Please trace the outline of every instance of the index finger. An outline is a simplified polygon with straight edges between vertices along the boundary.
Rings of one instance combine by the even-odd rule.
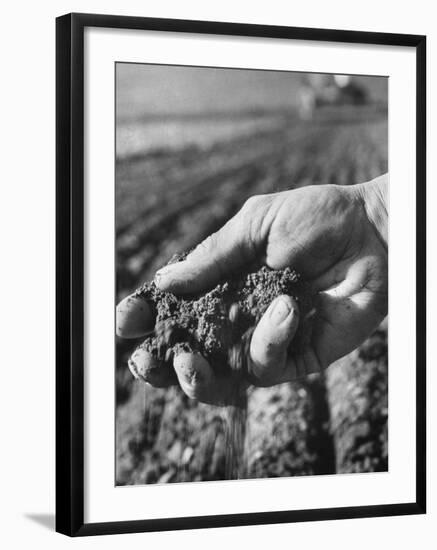
[[[185,260],[167,265],[156,273],[155,282],[159,289],[177,294],[189,294],[204,291],[213,287],[222,279],[240,270],[246,265],[253,263],[256,258],[257,250],[257,242],[248,226],[248,222],[251,212],[246,205],[219,230],[211,235],[197,246],[188,256]]]

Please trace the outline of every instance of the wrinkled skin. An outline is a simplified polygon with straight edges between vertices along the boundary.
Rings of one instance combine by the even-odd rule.
[[[288,296],[279,296],[270,306],[254,331],[250,346],[249,373],[250,383],[261,386],[269,386],[292,380],[322,370],[360,345],[387,315],[387,272],[388,268],[386,236],[378,225],[380,219],[386,217],[386,209],[379,192],[375,193],[371,183],[346,187],[332,185],[307,187],[300,189],[250,198],[238,213],[217,232],[198,245],[185,261],[166,266],[157,272],[155,282],[163,290],[179,294],[195,293],[211,288],[221,279],[248,267],[266,265],[274,270],[290,266],[301,274],[303,279],[309,282],[316,297],[312,336],[308,347],[297,355],[287,355],[287,349],[299,324],[299,313],[296,303]],[[174,367],[181,387],[189,397],[210,403],[225,404],[232,393],[231,380],[218,379],[205,359],[197,354],[182,353],[174,359]],[[139,302],[129,296],[118,305],[117,325],[120,336],[144,334],[155,324],[149,310],[138,315]],[[152,357],[141,357],[146,364]]]

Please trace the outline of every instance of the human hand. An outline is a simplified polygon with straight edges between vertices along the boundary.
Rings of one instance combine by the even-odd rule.
[[[273,301],[256,327],[251,340],[248,364],[248,374],[251,384],[269,386],[288,381],[322,370],[360,345],[387,314],[387,218],[386,197],[387,177],[383,176],[371,182],[347,187],[330,185],[305,187],[300,189],[250,198],[243,207],[224,227],[201,243],[184,261],[166,266],[157,272],[155,282],[160,289],[178,294],[191,294],[209,289],[219,281],[250,266],[255,269],[264,264],[275,270],[291,266],[309,283],[314,294],[316,307],[311,338],[305,350],[290,355],[287,350],[299,323],[298,305],[288,296],[281,296]],[[174,360],[174,367],[181,387],[189,396],[209,403],[225,403],[232,392],[231,381],[218,378],[204,358],[198,354],[180,353]],[[117,330],[120,336],[142,336],[153,326],[154,320],[146,303],[132,296],[122,301],[117,308]],[[146,370],[154,359],[143,350],[137,350],[132,357],[137,372]],[[148,368],[155,376],[149,381],[154,385],[165,385],[175,382],[170,373]]]

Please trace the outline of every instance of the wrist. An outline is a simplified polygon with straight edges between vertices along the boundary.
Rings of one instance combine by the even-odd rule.
[[[359,184],[353,186],[362,201],[368,218],[374,227],[385,248],[388,248],[388,173],[367,182]]]

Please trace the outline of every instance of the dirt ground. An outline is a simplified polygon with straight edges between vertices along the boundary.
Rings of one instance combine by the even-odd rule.
[[[212,117],[198,117],[190,121],[197,138],[169,149],[161,148],[119,157],[116,164],[117,302],[149,278],[174,254],[189,249],[218,228],[239,209],[249,196],[322,183],[346,185],[365,181],[387,171],[387,114],[384,109],[367,106],[323,109],[311,120],[301,121],[288,111],[265,115],[261,113],[245,114],[245,131],[218,133],[217,139],[211,139]],[[290,383],[267,389],[253,389],[249,392],[246,443],[246,477],[266,477],[380,471],[388,469],[387,398],[388,379],[387,325],[385,321],[366,343],[353,353],[328,369],[324,375],[316,375],[304,383]],[[116,483],[122,485],[223,479],[225,474],[226,436],[226,416],[221,409],[191,401],[176,388],[156,389],[134,380],[127,367],[127,357],[139,342],[118,340],[116,371]],[[241,120],[233,115],[226,125],[241,125]],[[202,132],[208,132],[208,139],[202,142]],[[222,115],[217,118],[218,127],[224,121]]]

